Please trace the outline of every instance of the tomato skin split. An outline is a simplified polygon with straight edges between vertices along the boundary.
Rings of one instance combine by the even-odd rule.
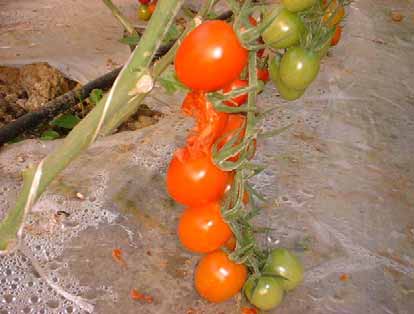
[[[221,134],[227,123],[229,115],[228,114],[216,111],[212,103],[208,102],[204,92],[197,91],[193,91],[188,93],[183,102],[182,107],[182,111],[187,115],[195,118],[196,124],[187,140],[187,147],[190,154],[195,157],[200,154],[208,154],[211,150],[212,145]]]

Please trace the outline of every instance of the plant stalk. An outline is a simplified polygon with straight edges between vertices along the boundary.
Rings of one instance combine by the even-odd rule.
[[[130,22],[122,13],[112,2],[111,0],[102,0],[104,3],[109,9],[113,15],[130,35],[138,35],[138,34],[134,27]]]
[[[135,50],[115,81],[111,90],[99,103],[71,132],[65,139],[61,146],[49,155],[35,168],[31,168],[23,173],[24,181],[22,190],[17,200],[14,208],[10,210],[5,218],[0,224],[0,254],[6,254],[18,248],[21,237],[23,223],[31,207],[57,174],[64,170],[69,163],[94,142],[106,121],[113,121],[112,119],[118,112],[123,111],[130,105],[131,100],[135,101],[143,95],[136,91],[136,95],[131,95],[131,91],[137,90],[135,85],[147,74],[151,62],[156,51],[184,1],[185,0],[160,0],[145,32]]]

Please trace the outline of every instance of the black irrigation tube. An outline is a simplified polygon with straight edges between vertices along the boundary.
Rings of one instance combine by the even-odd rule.
[[[89,97],[90,92],[94,89],[107,89],[111,87],[122,67],[120,67],[88,83],[80,89],[75,89],[64,94],[48,102],[38,111],[27,113],[0,129],[0,146],[14,139],[22,133],[31,129],[46,121],[49,121],[61,113],[69,109],[81,100]],[[153,60],[154,61],[166,54],[174,44],[174,40],[170,43],[160,46]],[[226,20],[232,16],[232,11],[227,11],[220,15],[217,19]]]

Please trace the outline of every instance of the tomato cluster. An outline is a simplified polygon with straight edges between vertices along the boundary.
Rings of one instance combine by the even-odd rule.
[[[220,148],[231,139],[235,132],[245,127],[246,117],[242,114],[229,114],[217,111],[207,97],[207,93],[221,90],[224,94],[248,86],[248,81],[240,78],[247,64],[248,52],[242,45],[231,25],[223,21],[215,20],[204,22],[187,35],[176,53],[175,68],[178,79],[192,90],[184,98],[182,106],[183,113],[194,118],[196,122],[194,128],[187,138],[186,146],[176,151],[167,171],[167,190],[172,198],[186,207],[179,220],[178,229],[178,236],[181,243],[189,251],[205,254],[201,259],[195,272],[195,286],[200,295],[212,302],[220,302],[229,299],[241,290],[247,278],[247,266],[233,262],[223,248],[230,250],[235,248],[235,238],[230,227],[222,216],[221,203],[233,182],[233,172],[224,171],[214,164],[212,156],[212,147],[216,141]],[[230,107],[242,106],[247,100],[247,94],[242,94],[223,102]],[[243,131],[239,133],[240,141],[242,136]],[[232,156],[233,161],[239,156]]]
[[[303,268],[296,256],[287,250],[279,248],[264,252],[259,249],[254,241],[254,232],[246,217],[256,209],[253,189],[246,194],[245,185],[243,162],[248,164],[256,151],[256,138],[255,127],[257,112],[254,102],[263,85],[258,80],[266,83],[270,78],[283,98],[293,100],[302,96],[307,88],[317,76],[325,43],[336,44],[341,31],[339,23],[343,16],[342,0],[282,0],[283,6],[268,6],[268,13],[260,9],[258,20],[249,14],[244,15],[244,24],[235,21],[234,26],[224,21],[214,20],[201,23],[183,39],[176,53],[174,65],[177,79],[189,89],[182,103],[182,112],[195,119],[195,125],[186,139],[186,145],[175,152],[169,165],[166,180],[168,193],[177,202],[185,206],[178,223],[177,233],[182,246],[191,252],[203,254],[195,270],[195,288],[202,297],[212,302],[221,302],[229,299],[242,290],[250,303],[262,310],[272,309],[281,302],[285,293],[294,289],[303,279]],[[304,42],[302,38],[321,38],[320,34],[308,34],[313,31],[306,22],[306,15],[317,7],[323,13],[319,19],[325,33],[324,42]],[[262,30],[251,37],[242,34],[253,34],[258,29]],[[235,214],[241,207],[246,214]],[[228,152],[222,155],[221,150]]]
[[[277,17],[273,19],[262,35],[263,39],[267,46],[276,51],[269,63],[270,76],[282,99],[293,100],[300,98],[317,76],[320,68],[320,61],[326,54],[330,46],[334,46],[339,42],[342,29],[339,24],[345,15],[344,1],[338,0],[282,0],[282,6],[269,6],[264,18],[266,22],[274,12],[278,11]],[[316,21],[308,16],[322,15],[321,21]]]
[[[209,21],[203,23],[187,35],[176,54],[175,67],[178,79],[190,89],[182,104],[183,113],[194,118],[196,122],[186,141],[186,146],[177,150],[174,154],[167,171],[167,190],[172,198],[186,207],[180,217],[178,227],[178,237],[182,245],[191,252],[205,254],[201,259],[195,271],[195,286],[200,296],[212,302],[222,302],[237,294],[244,286],[248,277],[248,268],[244,264],[233,261],[227,253],[236,249],[237,241],[228,222],[223,218],[221,203],[228,193],[234,180],[234,172],[224,171],[214,164],[212,156],[212,147],[215,143],[219,149],[232,140],[236,146],[243,140],[246,126],[246,115],[242,113],[230,114],[217,111],[206,95],[210,92],[221,91],[224,95],[250,86],[248,80],[240,78],[247,64],[248,51],[243,47],[232,27],[224,21]],[[257,303],[256,286],[261,281],[249,279],[246,289],[246,294],[250,301],[260,307],[261,303]],[[242,93],[222,102],[229,107],[241,107],[247,102],[247,94]],[[269,74],[258,69],[256,74],[265,81]],[[236,154],[229,157],[229,161],[237,161],[240,156]],[[246,192],[242,201],[248,204],[250,197]]]
[[[151,17],[156,8],[157,0],[139,0],[139,5],[137,14],[139,19],[143,21],[148,21]]]

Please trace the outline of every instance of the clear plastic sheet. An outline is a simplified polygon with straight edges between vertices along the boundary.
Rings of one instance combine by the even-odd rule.
[[[258,97],[261,108],[277,108],[264,120],[263,129],[268,130],[295,123],[290,129],[278,137],[259,141],[257,161],[267,164],[268,168],[253,182],[269,201],[256,223],[274,230],[259,238],[263,245],[289,247],[299,255],[306,268],[305,282],[286,297],[282,305],[272,313],[343,314],[411,314],[414,308],[414,141],[414,38],[413,3],[408,1],[366,1],[353,2],[346,21],[343,40],[323,62],[322,72],[302,100],[290,103],[282,102],[271,85]],[[96,313],[182,314],[192,309],[205,314],[240,313],[240,298],[218,305],[202,301],[193,289],[192,273],[199,257],[188,253],[180,246],[175,233],[180,207],[170,200],[166,193],[164,178],[168,162],[174,149],[182,145],[192,122],[177,113],[183,95],[168,96],[159,91],[145,102],[152,108],[163,112],[164,116],[158,124],[135,132],[124,132],[100,140],[59,176],[35,206],[27,224],[24,241],[29,257],[18,252],[10,256],[0,258],[0,313],[82,313],[81,304],[66,298],[48,283],[55,283],[64,291],[94,304]],[[12,206],[21,183],[19,173],[25,167],[40,160],[59,143],[30,140],[3,148],[0,153],[0,218]],[[131,300],[129,293],[132,288],[155,297],[153,304],[144,304]],[[400,23],[391,22],[388,9],[398,9],[407,17]],[[121,248],[127,267],[120,266],[111,256],[114,248]]]

